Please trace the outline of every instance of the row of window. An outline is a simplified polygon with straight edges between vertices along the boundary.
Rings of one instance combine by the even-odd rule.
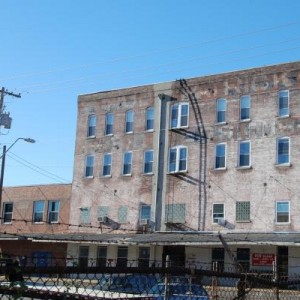
[[[290,202],[288,201],[278,201],[276,202],[275,211],[275,222],[281,224],[283,223],[286,224],[290,223]],[[250,202],[248,201],[239,201],[241,202],[236,202],[236,221],[239,222],[249,222],[250,220]],[[225,205],[223,204],[213,204],[213,208],[212,213],[213,223],[222,224],[224,223],[225,217]]]
[[[154,129],[154,107],[150,107],[146,109],[145,116],[145,130],[148,131],[153,131]],[[114,118],[115,120],[114,114],[110,112],[106,114],[105,119],[105,127],[104,134],[107,135],[113,135],[114,133]],[[134,111],[132,110],[128,110],[125,114],[125,133],[133,133],[134,129]],[[88,127],[87,136],[90,137],[95,137],[96,135],[96,124],[97,118],[95,114],[93,114],[88,116]]]
[[[290,137],[283,137],[281,138],[277,138],[276,143],[276,165],[290,165]],[[238,167],[251,167],[251,142],[248,140],[244,141],[240,141],[238,145]],[[226,147],[226,143],[220,143],[215,146],[215,169],[226,169],[226,154],[227,150]]]
[[[168,173],[187,172],[187,162],[188,154],[187,147],[183,146],[176,146],[169,149]],[[290,138],[288,137],[277,138],[276,145],[276,165],[290,165]],[[238,167],[251,167],[251,142],[248,140],[244,141],[240,141],[238,145]],[[215,146],[215,163],[214,165],[215,169],[226,169],[226,162],[227,150],[226,143],[220,143]],[[153,174],[154,151],[150,149],[144,152],[143,174]],[[123,155],[122,175],[131,175],[132,171],[132,165],[133,153],[130,151],[126,151]],[[104,153],[103,158],[102,171],[101,176],[108,177],[112,175],[112,153]],[[95,159],[94,155],[87,155],[85,165],[85,177],[94,177],[94,167]]]
[[[189,104],[185,102],[177,103],[171,106],[170,121],[170,128],[172,129],[188,127],[189,117]],[[282,90],[278,92],[278,117],[285,117],[289,116],[289,90]],[[227,101],[224,97],[217,100],[216,107],[216,124],[222,124],[227,122]],[[248,95],[243,95],[240,99],[240,120],[243,121],[250,120],[251,114],[250,115],[251,105],[251,97]],[[145,131],[154,131],[154,107],[148,107],[145,112]],[[125,133],[133,133],[134,129],[134,110],[129,110],[125,112]],[[104,135],[114,135],[114,114],[111,112],[106,114],[105,119],[105,126]],[[96,121],[97,119],[95,113],[88,116],[88,124],[87,137],[96,137]]]
[[[169,153],[169,165],[168,169],[169,173],[183,172],[187,171],[187,147],[183,146],[178,146],[170,148]],[[154,151],[151,149],[144,151],[143,174],[153,174]],[[112,175],[112,153],[103,153],[103,160],[101,176],[108,177]],[[122,175],[131,175],[132,171],[132,165],[133,153],[130,151],[126,151],[123,155]],[[85,177],[94,177],[94,169],[95,159],[94,155],[87,155],[85,163]]]
[[[98,267],[107,267],[109,266],[126,267],[128,262],[128,246],[118,246],[117,251],[117,257],[115,261],[112,259],[108,258],[108,251],[107,246],[98,246],[96,253],[95,265]],[[213,270],[217,271],[221,271],[224,269],[225,261],[225,248],[211,248],[211,258],[212,266]],[[90,250],[89,246],[79,246],[78,259],[79,266],[82,267],[94,266],[94,261],[90,257]],[[250,248],[236,248],[236,259],[239,264],[242,265],[244,270],[250,270]],[[138,256],[138,267],[149,267],[150,261],[150,247],[139,247]]]
[[[49,223],[58,223],[59,221],[60,200],[54,200],[52,201],[48,201],[47,212],[47,216],[46,221]],[[42,201],[34,201],[33,205],[33,209],[32,222],[36,223],[40,223],[45,221],[44,218],[45,217],[46,201],[40,200]],[[3,215],[2,217],[3,223],[12,223],[13,219],[13,213],[14,203],[12,202],[4,202],[3,205]]]
[[[107,250],[107,246],[97,246],[97,255],[95,263],[97,267],[105,267],[110,266],[123,267],[127,267],[128,259],[128,246],[118,246],[117,253],[117,258],[114,263],[113,260],[107,258],[108,251]],[[89,258],[90,252],[89,246],[79,246],[79,251],[78,262],[80,267],[87,267],[93,265],[94,261]],[[150,247],[139,247],[138,260],[138,267],[149,267],[150,259]]]

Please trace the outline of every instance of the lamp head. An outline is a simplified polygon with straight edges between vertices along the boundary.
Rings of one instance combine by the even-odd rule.
[[[29,143],[35,143],[35,140],[30,138],[24,138],[24,142],[25,141]]]

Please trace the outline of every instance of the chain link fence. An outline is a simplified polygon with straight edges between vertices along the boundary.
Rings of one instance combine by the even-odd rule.
[[[188,266],[173,266],[167,267],[162,263],[158,263],[138,266],[138,261],[130,267],[126,266],[120,267],[101,266],[89,267],[76,266],[70,267],[55,266],[42,268],[35,266],[19,266],[17,262],[9,261],[0,267],[0,299],[133,299],[168,299],[172,300],[181,299],[199,300],[218,299],[227,300],[270,299],[300,299],[300,276],[296,274],[279,274],[256,272],[239,273],[232,270],[215,271],[202,269],[194,265]]]

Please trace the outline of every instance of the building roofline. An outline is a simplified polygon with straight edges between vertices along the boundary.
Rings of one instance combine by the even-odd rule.
[[[184,78],[187,80],[202,79],[211,77],[229,75],[236,73],[242,72],[246,72],[268,68],[273,68],[288,65],[296,64],[300,64],[300,60],[298,61],[293,61],[276,64],[273,64],[261,66],[251,67],[244,69],[238,69],[230,71],[218,73],[208,74],[199,76]],[[79,94],[78,97],[85,96],[89,96],[99,94],[118,92],[126,90],[129,90],[137,88],[145,88],[150,87],[155,85],[166,84],[170,84],[176,81],[177,80],[170,80],[166,81],[160,82],[146,84],[135,86],[125,87],[121,88],[117,88],[109,90],[104,90],[83,94]]]
[[[16,188],[37,187],[54,186],[60,186],[67,185],[65,186],[69,185],[72,186],[72,182],[68,183],[59,183],[43,184],[36,184],[24,185],[8,186],[4,186],[3,189],[10,188]]]

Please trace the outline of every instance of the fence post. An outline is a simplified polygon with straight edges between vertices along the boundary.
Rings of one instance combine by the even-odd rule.
[[[212,278],[212,299],[218,299],[217,282],[217,278],[218,277],[214,276]],[[217,272],[218,270],[218,262],[213,262],[212,268],[213,266],[213,272]]]
[[[165,273],[165,285],[164,296],[164,300],[168,300],[169,297],[167,296],[169,296],[168,293],[169,295],[168,290],[168,273]],[[170,256],[168,255],[167,254],[166,259],[165,267],[168,268],[170,267]]]
[[[275,258],[273,262],[273,280],[275,284],[274,290],[274,294],[276,298],[274,298],[278,300],[280,299],[279,296],[279,288],[278,284],[279,282],[278,273],[277,262],[277,258],[275,255]]]

